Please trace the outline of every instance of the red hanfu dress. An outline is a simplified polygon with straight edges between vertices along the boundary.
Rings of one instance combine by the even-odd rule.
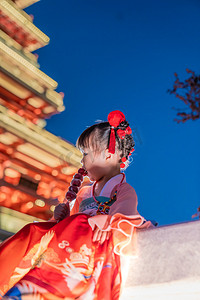
[[[24,227],[16,234],[3,243],[0,248],[0,292],[4,299],[50,299],[54,300],[67,299],[94,300],[98,299],[113,300],[119,299],[121,291],[122,276],[121,275],[121,263],[120,256],[125,255],[135,255],[135,228],[147,228],[151,226],[151,222],[147,222],[137,213],[137,196],[134,189],[124,181],[121,185],[121,173],[108,181],[101,192],[100,196],[95,198],[100,202],[96,203],[91,195],[92,187],[83,187],[78,194],[76,201],[71,211],[72,215],[57,223],[54,221],[29,224]],[[112,231],[111,238],[100,245],[96,242],[92,242],[93,230],[96,225],[102,230]],[[96,215],[100,203],[102,204],[112,197],[117,190],[117,196],[115,200],[109,203],[108,215],[103,214]]]

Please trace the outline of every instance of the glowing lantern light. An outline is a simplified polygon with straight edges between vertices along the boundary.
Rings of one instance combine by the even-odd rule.
[[[57,170],[53,170],[52,173],[53,176],[57,176],[58,175],[58,171]]]
[[[5,181],[14,185],[18,185],[21,175],[18,171],[15,170],[10,168],[6,168],[4,171],[4,179]]]
[[[53,213],[55,209],[55,205],[51,205],[50,208],[50,209]]]
[[[37,189],[37,194],[46,198],[47,200],[50,196],[50,194],[49,185],[47,183],[40,181]]]
[[[36,174],[34,177],[35,179],[39,181],[41,179],[41,175],[40,174]]]
[[[40,207],[44,207],[45,206],[45,202],[43,200],[39,199],[38,198],[35,202],[36,205]]]
[[[33,202],[29,201],[31,202],[26,203],[26,207],[29,209],[30,209],[34,206]]]

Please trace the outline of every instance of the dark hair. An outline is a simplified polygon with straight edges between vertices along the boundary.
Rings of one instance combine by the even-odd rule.
[[[87,128],[79,137],[77,141],[76,146],[80,149],[87,148],[92,145],[93,150],[99,152],[103,147],[107,148],[109,147],[109,143],[111,128],[109,122],[102,122],[93,125]],[[128,160],[131,151],[135,145],[132,135],[128,134],[126,134],[124,139],[120,139],[116,131],[119,129],[125,130],[129,125],[129,123],[125,120],[126,121],[122,121],[118,127],[114,128],[115,132],[116,142],[116,147],[120,152],[121,150],[121,158],[124,157]]]

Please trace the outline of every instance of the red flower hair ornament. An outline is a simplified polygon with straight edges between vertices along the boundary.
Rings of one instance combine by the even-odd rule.
[[[125,121],[125,117],[123,113],[121,111],[117,110],[110,112],[108,116],[108,121],[111,127],[110,139],[109,144],[109,152],[113,154],[115,153],[115,133],[114,128],[117,128],[120,124],[121,122]],[[125,130],[119,129],[118,128],[117,133],[120,139],[124,139],[126,134],[131,134],[132,132],[131,128],[128,126]]]
[[[117,132],[118,136],[122,139],[124,139],[126,134],[128,134],[128,135],[132,133],[132,131],[130,127],[129,126],[124,130],[118,129]]]

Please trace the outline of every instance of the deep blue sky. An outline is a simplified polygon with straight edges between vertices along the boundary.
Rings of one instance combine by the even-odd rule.
[[[64,101],[66,108],[65,112],[52,117],[47,123],[46,129],[57,135],[74,143],[79,135],[88,125],[92,125],[97,119],[106,120],[108,113],[112,110],[119,109],[123,111],[131,126],[135,131],[136,148],[131,166],[126,171],[127,181],[135,188],[139,202],[139,211],[144,217],[157,220],[160,225],[175,223],[191,220],[191,215],[195,213],[200,203],[200,181],[199,177],[200,165],[199,153],[200,145],[200,120],[178,124],[173,120],[176,116],[176,111],[172,107],[180,108],[184,106],[181,101],[166,92],[173,84],[175,71],[183,79],[187,77],[185,69],[189,68],[199,73],[200,69],[199,55],[200,51],[200,2],[196,0],[137,1],[133,0],[78,0],[46,1],[42,0],[26,9],[27,12],[34,15],[34,24],[50,37],[50,45],[36,51],[39,56],[39,62],[42,70],[58,82],[58,92],[62,91],[65,95]]]

